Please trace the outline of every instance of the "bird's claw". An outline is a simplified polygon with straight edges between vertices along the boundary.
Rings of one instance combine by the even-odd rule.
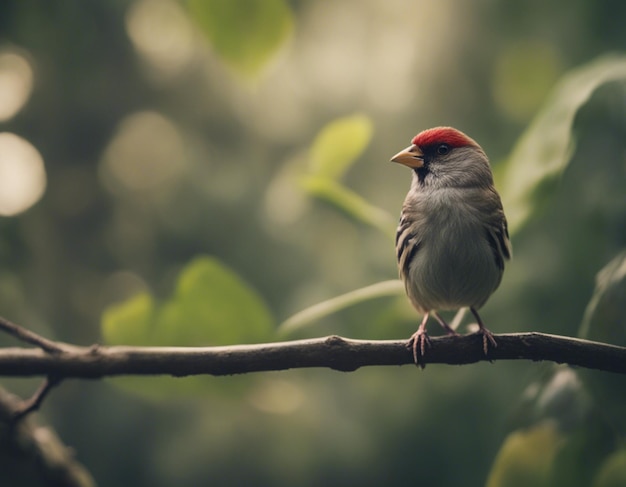
[[[476,332],[482,335],[483,345],[483,351],[486,357],[488,356],[489,346],[490,344],[492,348],[497,348],[497,343],[494,337],[492,332],[486,328],[482,327]]]
[[[424,369],[426,364],[424,363],[423,359],[425,355],[426,347],[431,347],[431,342],[430,338],[426,332],[422,330],[418,330],[409,339],[407,347],[412,350],[413,354],[414,363],[421,368]]]

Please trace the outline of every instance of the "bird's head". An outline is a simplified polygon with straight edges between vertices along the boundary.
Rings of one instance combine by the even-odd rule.
[[[493,180],[487,157],[481,147],[471,138],[458,130],[451,127],[436,127],[421,132],[414,137],[410,146],[396,154],[391,160],[413,169],[420,185],[437,187],[446,186],[480,186],[492,184]]]

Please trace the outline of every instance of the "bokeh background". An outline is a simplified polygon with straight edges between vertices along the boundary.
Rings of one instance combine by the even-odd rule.
[[[273,329],[299,310],[344,293],[397,277],[391,228],[409,185],[410,172],[387,161],[419,131],[437,125],[453,125],[479,141],[491,158],[497,177],[511,164],[513,147],[538,113],[549,109],[562,79],[602,56],[626,50],[626,3],[615,0],[555,0],[528,2],[441,0],[299,0],[89,1],[3,0],[0,4],[0,290],[0,314],[51,338],[79,344],[123,342],[142,306],[170,306],[183,277],[197,262],[208,262],[237,279],[258,301],[261,325]],[[125,381],[69,381],[53,392],[42,409],[40,421],[51,426],[100,485],[168,486],[225,485],[571,485],[607,485],[625,471],[620,416],[623,382],[605,384],[606,374],[581,374],[540,363],[501,363],[454,367],[368,368],[347,374],[324,370],[295,371],[198,381],[148,378]],[[594,307],[588,309],[600,270],[617,256],[626,242],[626,86],[622,79],[603,83],[576,107],[565,170],[540,180],[532,194],[532,213],[513,235],[514,256],[501,286],[481,313],[493,332],[536,331],[576,336],[585,318],[585,335],[617,343],[624,340],[623,295],[619,256],[598,286]],[[362,302],[303,327],[289,338],[334,333],[357,338],[401,338],[410,336],[419,320],[400,294]],[[338,120],[356,121],[362,141],[341,172],[341,189],[358,199],[351,206],[307,183],[318,135]],[[233,334],[209,330],[211,317],[189,324],[184,311],[174,310],[169,325],[193,328],[175,339],[193,346],[279,339],[268,329],[262,335],[246,334],[246,322]],[[0,385],[26,397],[36,388],[36,380],[1,379]],[[614,326],[594,315],[608,288]],[[43,485],[38,481],[1,478],[1,485]],[[117,332],[102,333],[103,316],[108,316]],[[590,334],[593,318],[606,327]],[[0,337],[0,345],[16,345],[8,337]],[[358,212],[379,215],[374,223]],[[612,403],[614,415],[601,408]]]

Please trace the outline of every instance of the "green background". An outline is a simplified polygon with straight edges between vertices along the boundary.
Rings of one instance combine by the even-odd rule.
[[[619,259],[606,269],[590,308],[597,273],[626,246],[626,111],[624,2],[609,0],[511,2],[331,0],[84,1],[6,0],[0,3],[0,76],[3,53],[18,54],[31,69],[32,91],[18,113],[0,122],[0,132],[16,133],[35,147],[44,159],[47,186],[41,199],[25,212],[0,218],[0,314],[50,338],[78,344],[112,343],[196,346],[267,341],[334,334],[366,339],[405,338],[415,330],[419,319],[401,294],[381,295],[307,323],[290,336],[276,334],[278,325],[300,310],[350,291],[397,277],[393,240],[393,225],[409,185],[410,172],[387,161],[419,131],[437,125],[455,125],[480,143],[490,157],[508,215],[514,222],[513,255],[500,288],[480,313],[493,333],[535,331],[576,336],[585,319],[584,336],[626,345],[626,313],[615,312],[626,300]],[[54,428],[101,485],[167,486],[226,485],[490,485],[620,485],[624,474],[622,378],[525,361],[463,366],[368,368],[347,374],[322,369],[234,377],[175,379],[153,378],[64,382],[44,403],[40,420]],[[1,379],[1,385],[25,397],[37,387],[37,380]],[[0,335],[0,346],[16,343]]]

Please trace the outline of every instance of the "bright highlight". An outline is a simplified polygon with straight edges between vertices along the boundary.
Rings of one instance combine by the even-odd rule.
[[[5,132],[0,134],[0,216],[13,216],[26,210],[36,203],[43,195],[46,185],[46,174],[42,157],[35,147],[26,140],[12,133]]]

